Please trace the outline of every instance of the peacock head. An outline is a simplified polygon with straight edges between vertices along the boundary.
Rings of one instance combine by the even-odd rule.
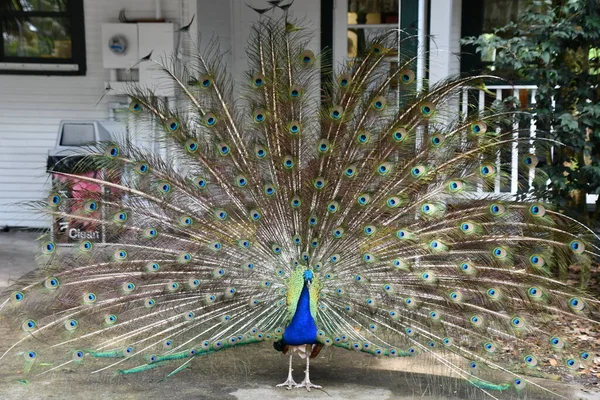
[[[312,283],[313,277],[313,271],[309,269],[307,269],[304,273],[304,278],[305,282],[310,283]]]

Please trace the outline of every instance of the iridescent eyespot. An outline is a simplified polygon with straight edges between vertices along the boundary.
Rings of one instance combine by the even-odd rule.
[[[407,137],[407,130],[404,128],[398,128],[392,132],[392,137],[395,142],[399,143],[404,141]]]
[[[408,84],[412,83],[415,79],[415,73],[411,70],[404,70],[400,72],[400,79],[403,84]]]
[[[524,156],[522,160],[524,165],[530,168],[534,168],[538,165],[539,161],[538,157],[536,155],[532,154],[528,154]]]
[[[326,183],[325,179],[321,177],[320,177],[313,179],[313,185],[315,189],[319,190],[324,188]]]
[[[165,126],[168,132],[175,132],[179,130],[180,126],[180,125],[179,121],[175,118],[170,118],[165,122]]]
[[[343,74],[338,77],[337,82],[339,87],[344,89],[348,87],[352,81],[352,79],[350,75],[348,74]]]
[[[34,320],[30,319],[22,323],[22,329],[27,332],[34,330],[37,326],[37,324]]]
[[[329,213],[334,213],[338,211],[339,207],[339,202],[335,201],[331,201],[327,206],[327,209]]]
[[[262,159],[266,157],[267,155],[267,151],[265,147],[261,145],[256,145],[255,148],[255,154],[258,159]]]
[[[363,228],[363,231],[366,235],[370,236],[376,233],[377,229],[374,225],[368,225]]]
[[[508,253],[507,252],[504,248],[501,247],[497,247],[493,249],[492,253],[495,258],[501,259],[506,258]]]
[[[445,136],[441,134],[436,134],[431,137],[431,143],[434,147],[438,147],[442,145],[443,144],[445,140]]]
[[[411,175],[416,178],[420,177],[424,174],[425,170],[425,167],[421,166],[416,166],[411,169]]]
[[[144,175],[149,172],[149,168],[150,169],[147,163],[145,162],[139,162],[135,165],[135,169],[136,173],[141,174],[139,175]]]
[[[295,99],[296,99],[302,96],[303,91],[301,87],[296,85],[293,85],[289,90],[289,94],[290,98]]]
[[[542,217],[545,215],[546,211],[545,207],[543,205],[539,204],[535,204],[531,206],[530,206],[529,210],[532,216],[538,217]]]
[[[42,244],[42,253],[48,255],[54,253],[56,249],[56,244],[55,246],[54,242],[48,241],[43,243]]]
[[[263,187],[264,192],[267,196],[271,196],[275,194],[276,190],[276,187],[272,184],[265,184]]]
[[[471,124],[471,132],[475,135],[477,136],[486,133],[487,129],[487,125],[482,121],[478,121]]]
[[[145,269],[149,272],[155,272],[159,271],[160,267],[159,263],[151,262],[147,264],[146,265]]]
[[[254,74],[252,78],[252,83],[255,88],[258,88],[263,86],[264,84],[264,75],[257,73],[258,74]]]
[[[282,250],[281,251],[281,246],[277,244],[273,244],[271,247],[273,253],[276,254],[280,254]]]
[[[584,309],[585,308],[585,304],[581,299],[577,298],[571,298],[568,303],[570,308],[575,311],[580,311]]]
[[[228,216],[226,211],[222,209],[216,209],[214,212],[214,216],[219,220],[223,221],[227,219],[227,215]]]
[[[54,289],[58,287],[59,285],[59,281],[58,279],[54,277],[50,277],[45,280],[44,285],[47,289]]]
[[[502,215],[506,210],[505,206],[501,204],[495,204],[495,203],[491,205],[489,209],[491,214],[495,216]]]
[[[130,282],[126,283],[125,282],[122,286],[122,289],[126,292],[131,292],[135,290],[136,286],[134,283]]]
[[[377,171],[379,175],[384,176],[388,175],[391,172],[392,168],[392,164],[388,162],[383,162],[377,167]]]
[[[315,56],[313,52],[310,50],[304,50],[304,51],[300,53],[299,58],[301,62],[301,64],[307,66],[311,65],[314,61]]]
[[[37,353],[34,351],[27,351],[29,352],[25,352],[24,355],[25,360],[30,361],[34,360],[37,356]]]
[[[66,329],[69,331],[73,331],[77,328],[79,324],[77,320],[73,319],[68,319],[64,324],[65,329]]]
[[[532,367],[537,365],[538,361],[536,357],[532,355],[526,355],[524,358],[525,363],[529,366]]]
[[[329,115],[333,120],[337,121],[341,119],[342,118],[344,109],[340,106],[337,106],[330,109]]]
[[[198,142],[192,139],[190,139],[186,141],[185,146],[186,150],[191,153],[193,153],[197,151],[199,147]]]
[[[123,222],[127,221],[128,217],[128,213],[124,211],[123,211],[116,213],[113,217],[113,221],[118,222]]]
[[[515,389],[520,390],[524,388],[526,383],[523,379],[519,378],[516,378],[513,382],[513,387],[514,385]]]
[[[72,357],[73,361],[81,361],[84,357],[84,352],[80,350],[76,350],[75,352],[74,350]]]
[[[161,194],[167,194],[171,192],[172,188],[169,182],[160,182],[158,185],[158,189]]]
[[[374,110],[379,111],[383,110],[385,107],[387,103],[387,99],[384,99],[386,98],[379,96],[381,97],[377,97],[371,102],[371,106]]]
[[[261,214],[259,210],[253,209],[254,210],[250,210],[249,214],[250,218],[254,221],[256,221],[260,220],[261,216]]]
[[[62,200],[62,197],[58,194],[53,194],[49,196],[47,200],[49,205],[53,207],[56,207],[61,204]]]
[[[111,315],[107,315],[104,320],[107,325],[114,325],[117,321],[117,316],[113,314],[109,314]]]
[[[217,145],[218,152],[219,151],[220,156],[225,156],[229,155],[231,150],[228,144],[222,142]]]
[[[118,146],[116,145],[110,145],[106,147],[105,151],[105,155],[109,158],[111,159],[116,157],[119,155],[120,151]]]
[[[189,253],[182,253],[177,257],[177,261],[180,263],[187,263],[191,261],[192,259],[192,255]]]
[[[344,233],[344,229],[340,227],[336,227],[338,228],[334,228],[332,232],[334,237],[334,238],[338,239],[342,237]]]
[[[301,206],[302,202],[299,196],[294,196],[291,201],[291,204],[292,208],[298,208]]]
[[[557,337],[552,337],[550,340],[550,344],[556,349],[561,349],[564,347],[565,343],[563,340]]]
[[[512,327],[519,329],[525,327],[525,321],[520,317],[516,316],[511,319],[511,323]]]
[[[84,302],[88,304],[95,303],[97,299],[96,295],[93,293],[88,293],[83,296],[83,298]]]
[[[117,249],[113,254],[113,258],[118,261],[122,261],[127,259],[128,255],[127,251],[123,249]]]
[[[378,56],[380,56],[386,53],[388,49],[387,49],[382,45],[378,43],[375,43],[371,45],[370,50],[371,54]]]
[[[420,109],[422,114],[424,117],[428,117],[432,116],[435,110],[435,105],[432,103],[428,102],[421,105]]]
[[[259,123],[261,123],[265,121],[266,119],[266,111],[263,109],[257,109],[259,110],[255,110],[253,114],[253,118],[254,122]]]
[[[206,113],[205,115],[204,113],[203,119],[205,126],[209,127],[213,127],[217,123],[217,119],[215,115],[211,113]]]
[[[535,254],[529,257],[529,260],[532,266],[537,267],[542,267],[545,265],[545,261],[543,257],[539,255]]]
[[[371,134],[365,131],[363,131],[357,136],[357,140],[356,138],[358,144],[366,144],[370,142],[371,138]]]
[[[134,100],[130,103],[129,108],[129,110],[134,113],[138,113],[142,110],[142,106],[138,101]]]
[[[212,78],[208,75],[202,75],[198,81],[199,82],[201,87],[205,89],[211,87],[213,82]]]
[[[481,176],[486,177],[490,177],[494,176],[496,172],[496,167],[491,164],[483,164],[485,165],[481,166],[480,171]]]
[[[292,169],[294,166],[294,160],[292,156],[288,155],[283,158],[282,163],[285,169]]]
[[[357,172],[357,167],[354,165],[347,167],[344,171],[344,176],[348,178],[352,178],[356,176]]]
[[[357,199],[358,204],[362,206],[366,205],[370,202],[371,198],[371,196],[370,195],[365,193],[366,194],[361,194]]]
[[[581,254],[585,251],[585,247],[583,243],[577,240],[574,240],[570,242],[569,246],[571,250],[572,251],[577,254]]]
[[[302,125],[297,121],[293,121],[288,124],[288,132],[292,135],[294,136],[300,134],[302,130]]]
[[[437,210],[437,208],[435,204],[431,203],[426,203],[422,205],[420,209],[422,213],[426,215],[430,215],[434,214]]]
[[[21,292],[16,292],[12,294],[11,297],[12,300],[17,303],[22,301],[24,298],[24,294]]]
[[[327,152],[330,148],[330,142],[326,139],[321,139],[318,143],[317,147],[319,152],[322,153],[323,153]]]

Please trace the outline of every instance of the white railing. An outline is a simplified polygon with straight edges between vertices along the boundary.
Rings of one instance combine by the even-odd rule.
[[[486,86],[487,92],[476,88],[466,88],[463,90],[460,108],[461,113],[466,116],[469,106],[469,97],[477,94],[477,107],[482,112],[490,102],[496,100],[501,100],[507,96],[512,96],[519,99],[523,108],[531,108],[536,102],[537,86],[533,85],[491,85]],[[510,169],[509,173],[510,181],[508,187],[503,187],[499,173],[494,183],[494,188],[493,192],[484,192],[482,188],[478,188],[478,194],[488,196],[492,193],[503,197],[508,196],[514,196],[517,194],[519,185],[519,161],[521,157],[517,143],[514,143],[509,150],[510,152]],[[535,148],[532,141],[536,138],[536,126],[534,118],[531,118],[529,124],[529,136],[531,140],[531,145],[529,152],[535,154]],[[520,128],[519,123],[517,121],[513,126],[515,131],[514,136],[516,138],[523,135],[526,130]],[[587,204],[595,204],[599,195],[587,195],[586,200]],[[529,170],[528,184],[530,189],[533,182],[535,170]],[[496,163],[500,171],[501,155],[498,151]],[[496,96],[491,96],[489,92],[493,92]],[[506,164],[504,168],[506,171]]]

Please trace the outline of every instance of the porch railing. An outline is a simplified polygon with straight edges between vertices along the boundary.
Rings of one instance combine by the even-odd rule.
[[[511,95],[519,100],[523,108],[529,108],[536,103],[537,86],[533,85],[519,85],[515,86],[507,85],[490,85],[486,86],[487,92],[483,90],[475,88],[467,88],[463,89],[460,107],[461,114],[466,115],[468,110],[469,104],[473,100],[473,96],[477,97],[475,102],[479,110],[482,111],[492,102],[496,100],[501,100]],[[506,151],[510,154],[497,154],[496,165],[499,171],[501,162],[506,173],[508,171],[509,182],[502,182],[500,174],[498,174],[494,183],[493,192],[484,191],[480,186],[477,191],[480,195],[488,197],[493,194],[502,197],[513,197],[518,193],[519,184],[524,185],[523,179],[520,183],[519,165],[521,156],[520,151],[524,149],[515,143]],[[529,131],[529,136],[532,140],[536,138],[537,130],[534,118],[531,118],[528,123],[529,127],[521,127],[517,121],[513,125],[515,138],[521,136]],[[531,188],[535,175],[535,171],[531,169],[526,183],[527,189]],[[595,204],[599,195],[587,195],[586,200],[587,204]],[[535,154],[535,148],[532,144],[528,151]],[[493,92],[495,96],[488,93]],[[503,155],[504,161],[502,164]]]

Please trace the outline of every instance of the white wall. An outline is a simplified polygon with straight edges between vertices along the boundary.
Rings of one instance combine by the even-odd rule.
[[[54,146],[60,119],[106,119],[108,115],[106,103],[116,99],[112,96],[106,96],[98,106],[94,106],[104,89],[105,74],[102,67],[100,34],[101,24],[105,22],[118,22],[118,11],[125,7],[129,18],[154,18],[154,0],[84,0],[87,62],[87,74],[83,76],[46,76],[0,75],[0,226],[47,226],[47,222],[13,203],[45,198],[47,189],[45,168],[48,149]],[[187,23],[195,11],[195,0],[162,0],[163,17],[178,24]]]

